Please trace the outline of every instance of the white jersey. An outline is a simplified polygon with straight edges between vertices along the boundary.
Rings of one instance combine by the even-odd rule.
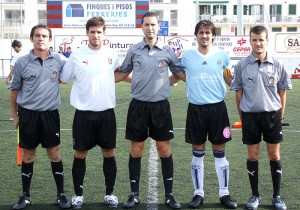
[[[72,88],[70,98],[70,102],[73,107],[79,110],[98,111],[103,111],[115,107],[116,102],[115,93],[115,83],[114,72],[119,66],[119,59],[117,54],[114,50],[107,47],[103,47],[99,50],[92,50],[87,46],[83,47],[73,51],[64,67],[60,76],[61,82],[66,83],[73,78],[75,79]]]
[[[20,53],[15,53],[10,63],[11,66],[15,66],[15,64],[18,58],[26,54],[22,51],[18,52]]]

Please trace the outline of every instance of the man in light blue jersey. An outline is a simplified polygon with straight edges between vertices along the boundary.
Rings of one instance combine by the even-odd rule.
[[[258,189],[258,163],[260,148],[261,136],[266,143],[267,152],[270,160],[270,166],[273,185],[273,195],[272,204],[278,210],[283,210],[288,209],[280,196],[280,187],[282,172],[282,164],[280,160],[280,144],[283,140],[282,127],[281,121],[284,117],[285,106],[286,102],[286,91],[292,88],[291,81],[287,72],[283,65],[275,58],[270,55],[267,51],[268,41],[268,30],[263,26],[255,26],[250,31],[250,42],[252,49],[252,53],[247,57],[241,60],[235,67],[235,77],[231,85],[230,89],[236,91],[236,102],[242,123],[243,143],[247,145],[248,154],[247,163],[247,168],[252,194],[247,205],[247,209],[257,209],[261,198]]]
[[[219,183],[219,193],[220,201],[226,208],[237,209],[237,203],[229,194],[228,186],[229,180],[229,163],[225,156],[225,144],[231,140],[231,132],[227,110],[224,100],[226,92],[226,83],[230,84],[231,80],[230,76],[223,76],[223,72],[229,64],[230,60],[228,54],[224,51],[213,47],[212,44],[216,34],[216,29],[213,23],[206,20],[202,20],[196,25],[194,34],[198,43],[198,48],[187,51],[183,54],[181,63],[186,75],[186,90],[189,103],[187,113],[185,142],[192,144],[193,154],[191,164],[191,174],[194,187],[194,196],[189,205],[190,208],[199,208],[202,204],[204,200],[204,192],[203,188],[204,182],[204,166],[205,144],[208,139],[212,145],[213,154],[215,158],[215,167]]]

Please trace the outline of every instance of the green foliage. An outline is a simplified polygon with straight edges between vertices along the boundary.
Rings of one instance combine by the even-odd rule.
[[[300,112],[299,100],[300,92],[300,80],[293,80],[293,90],[288,92],[285,120],[290,122],[290,127],[284,127],[285,139],[281,146],[281,157],[283,164],[282,188],[281,193],[289,209],[299,209],[300,204],[299,197],[300,178],[299,174],[300,164],[300,158],[298,150],[300,146],[299,133],[300,122],[298,116]],[[1,94],[0,103],[1,166],[0,175],[0,210],[11,209],[12,205],[16,202],[21,191],[21,184],[20,167],[16,165],[16,133],[11,118],[9,97],[10,91],[6,89],[5,82],[3,78],[0,82],[0,90]],[[174,193],[176,198],[182,205],[182,209],[187,209],[187,204],[193,196],[193,188],[190,174],[191,146],[184,142],[184,131],[187,106],[187,102],[184,83],[179,81],[178,86],[171,88],[172,93],[169,100],[171,104],[174,128],[175,138],[172,142],[172,150],[174,161]],[[130,188],[128,173],[128,160],[130,148],[130,142],[125,139],[125,126],[128,106],[130,101],[130,84],[122,82],[116,85],[117,101],[116,113],[118,129],[116,156],[118,169],[115,192],[121,204],[126,201]],[[240,209],[244,209],[251,192],[246,169],[246,159],[247,155],[246,146],[241,143],[241,129],[233,129],[233,140],[226,145],[226,155],[230,165],[230,193],[237,201]],[[53,177],[51,173],[51,167],[45,151],[39,146],[35,163],[31,189],[33,205],[27,209],[35,210],[46,209],[54,210],[58,208],[54,203],[56,195],[56,191]],[[71,171],[73,159],[72,138],[71,130],[74,110],[69,103],[71,84],[61,85],[61,92],[62,104],[60,108],[61,122],[61,156],[64,163],[65,175],[65,189],[69,199],[74,195]],[[99,148],[94,148],[89,153],[87,160],[87,171],[84,184],[84,195],[85,199],[84,208],[88,210],[97,209],[106,209],[103,200],[105,189],[102,168],[102,156]],[[208,142],[206,150],[204,188],[205,194],[204,209],[224,209],[219,203],[218,192],[218,184],[214,166],[214,160],[211,150],[211,146]],[[272,188],[268,157],[264,143],[262,143],[260,161],[260,191],[262,198],[260,209],[271,209]],[[148,161],[150,145],[148,139],[142,161],[142,172],[140,190],[141,204],[133,209],[143,209],[152,208],[147,204],[148,188]],[[239,120],[235,102],[235,92],[228,92],[226,102],[230,118],[231,124]],[[155,209],[168,209],[164,204],[164,189],[161,177],[160,163],[159,161],[158,184],[158,199],[159,203]],[[117,208],[122,210],[122,204]]]

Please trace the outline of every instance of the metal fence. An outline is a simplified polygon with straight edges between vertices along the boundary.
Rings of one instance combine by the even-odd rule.
[[[10,71],[10,63],[11,59],[0,59],[0,78],[4,78],[7,77]]]

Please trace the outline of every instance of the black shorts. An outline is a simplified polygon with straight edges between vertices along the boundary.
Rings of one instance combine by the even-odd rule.
[[[41,143],[42,147],[46,148],[50,148],[56,146],[60,144],[60,119],[58,110],[44,111],[33,111],[20,107],[18,108],[19,122],[19,143],[21,148],[30,149],[34,149]]]
[[[136,141],[145,141],[149,137],[157,141],[166,140],[174,139],[172,118],[170,110],[170,105],[168,101],[169,100],[165,100],[157,102],[146,102],[140,101],[133,99],[129,106],[127,118],[126,131],[126,139]]]
[[[268,143],[275,144],[280,142],[283,141],[282,127],[281,122],[281,108],[280,110],[271,112],[252,113],[242,112],[242,123],[243,143],[246,144],[256,144],[261,142],[261,137],[263,134],[263,140],[267,142]]]
[[[86,111],[76,110],[75,113],[73,123],[73,146],[74,150],[82,151],[86,151],[91,149],[97,145],[104,149],[114,149],[116,146],[116,119],[114,109],[108,109],[108,110],[96,112],[92,111]]]
[[[204,144],[208,138],[211,143],[216,145],[223,144],[231,140],[231,130],[227,110],[225,102],[221,100],[221,102],[213,104],[201,105],[197,105],[189,103],[188,107],[186,124],[185,141],[188,143],[196,145]]]

